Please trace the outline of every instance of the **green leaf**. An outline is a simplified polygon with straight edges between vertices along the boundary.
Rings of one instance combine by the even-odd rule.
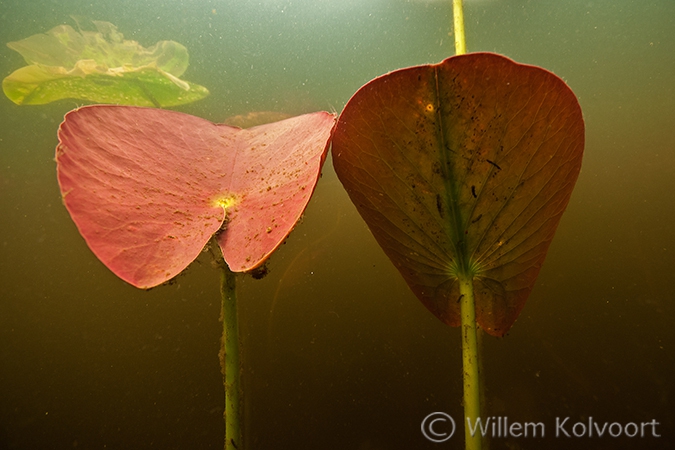
[[[3,90],[8,98],[17,104],[43,104],[66,98],[70,98],[101,103],[113,103],[127,105],[165,107],[196,101],[208,95],[207,88],[178,79],[188,67],[188,50],[179,43],[171,41],[161,41],[149,48],[144,48],[135,41],[125,40],[112,23],[92,21],[97,31],[76,31],[68,25],[57,26],[48,32],[6,44],[12,49],[20,53],[30,65],[17,70],[3,80]]]
[[[208,90],[201,86],[170,77],[155,68],[149,67],[128,71],[116,76],[98,73],[79,76],[73,73],[79,70],[79,66],[72,71],[64,73],[60,68],[32,65],[18,70],[3,80],[3,89],[7,97],[17,104],[44,104],[66,98],[85,100],[97,103],[106,103],[137,106],[166,107],[188,103],[201,99],[208,95]]]
[[[336,172],[371,231],[419,299],[437,318],[454,327],[460,324],[460,298],[458,277],[473,279],[477,322],[491,335],[503,335],[513,325],[533,287],[562,214],[567,205],[580,169],[584,143],[584,127],[581,110],[573,93],[556,75],[537,67],[518,64],[502,56],[483,52],[452,57],[439,64],[405,68],[378,78],[363,86],[350,100],[341,115],[334,134],[332,152]]]

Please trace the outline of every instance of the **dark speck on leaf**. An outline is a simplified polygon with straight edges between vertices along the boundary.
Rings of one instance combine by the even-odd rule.
[[[441,196],[438,194],[436,196],[436,203],[437,209],[442,219],[444,216],[444,211],[443,207],[442,200]]]
[[[487,162],[495,167],[499,170],[501,170],[501,167],[494,162],[488,159],[486,159]]]
[[[473,197],[476,198],[477,198],[476,189],[475,191],[475,187],[473,184],[471,187],[471,192]]]

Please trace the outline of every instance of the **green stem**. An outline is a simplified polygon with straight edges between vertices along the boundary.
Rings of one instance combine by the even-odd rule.
[[[460,286],[461,308],[462,349],[463,365],[463,371],[465,434],[465,450],[480,450],[482,446],[480,428],[476,422],[480,415],[480,398],[479,357],[477,339],[477,330],[475,314],[475,303],[472,277],[462,274],[459,279]],[[470,429],[474,430],[473,436]]]
[[[453,8],[454,30],[455,43],[456,55],[461,55],[466,53],[466,45],[464,27],[463,8],[463,4],[462,0],[453,0]]]
[[[239,349],[239,337],[237,319],[236,294],[236,278],[234,273],[229,270],[226,263],[222,260],[221,289],[221,320],[223,324],[223,333],[219,355],[225,388],[225,407],[224,416],[226,424],[225,445],[225,450],[242,450],[240,423],[240,379],[241,371]]]
[[[465,441],[465,450],[482,450],[482,437],[477,421],[480,416],[480,410],[481,400],[479,351],[477,327],[475,313],[475,301],[473,289],[473,276],[463,271],[459,278],[460,287],[463,371],[463,390]],[[464,27],[463,7],[462,0],[453,0],[453,10],[455,50],[456,55],[466,54],[466,43]]]

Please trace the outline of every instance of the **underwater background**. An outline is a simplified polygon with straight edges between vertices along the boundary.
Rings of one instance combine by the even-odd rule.
[[[494,438],[490,449],[667,449],[675,446],[675,199],[675,3],[671,0],[465,0],[465,22],[468,51],[496,51],[520,62],[542,66],[563,78],[579,97],[586,124],[586,149],[581,174],[533,292],[516,324],[504,338],[483,337],[487,414],[517,422],[544,422],[545,438]],[[207,252],[171,283],[146,291],[135,289],[112,274],[87,248],[61,201],[53,160],[58,126],[66,112],[84,103],[68,100],[41,106],[17,106],[2,96],[0,104],[0,449],[222,449],[224,391],[217,354],[221,337],[219,275]],[[462,420],[461,350],[459,329],[445,326],[421,305],[376,243],[336,177],[329,157],[303,220],[269,262],[270,273],[261,280],[239,276],[239,304],[244,372],[245,436],[248,449],[463,449],[462,432],[441,445],[426,441],[419,428],[424,417],[437,410]],[[0,75],[4,77],[25,64],[20,55],[3,45],[72,22],[70,14],[114,23],[125,37],[149,46],[166,38],[187,46],[191,65],[182,78],[206,86],[212,94],[198,103],[173,108],[217,122],[256,110],[299,114],[319,110],[340,112],[351,95],[371,78],[405,66],[438,62],[454,53],[451,1],[357,0],[182,0],[150,1],[0,0]],[[555,420],[567,417],[570,422],[658,422],[659,437],[555,437]]]

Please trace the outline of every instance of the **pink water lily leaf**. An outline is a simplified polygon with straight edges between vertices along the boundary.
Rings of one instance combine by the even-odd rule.
[[[85,107],[69,112],[59,129],[59,144],[56,150],[58,180],[65,205],[89,247],[106,266],[122,279],[139,288],[149,288],[167,281],[182,271],[197,257],[212,235],[216,234],[225,260],[233,272],[244,272],[260,266],[288,235],[303,212],[312,194],[327,152],[330,134],[335,122],[334,115],[323,112],[312,113],[247,129],[218,124],[193,116],[171,111],[139,107],[98,105]]]

